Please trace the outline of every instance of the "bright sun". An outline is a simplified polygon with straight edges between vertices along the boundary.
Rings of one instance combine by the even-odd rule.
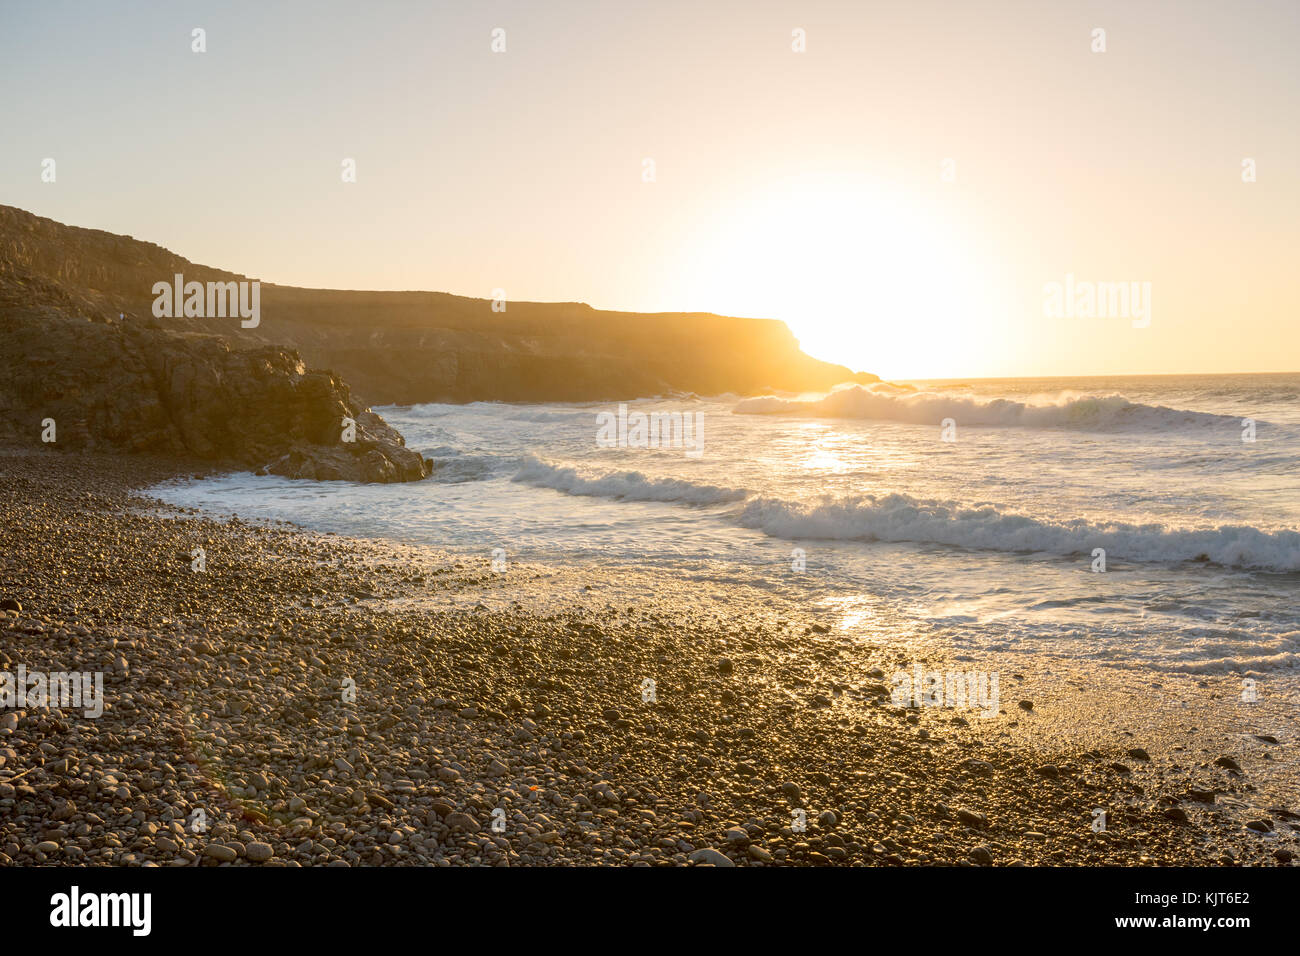
[[[989,302],[971,248],[967,248],[950,222],[898,194],[867,184],[824,177],[794,181],[721,211],[696,236],[681,274],[687,280],[680,299],[694,309],[786,320],[807,354],[895,378],[943,375],[949,369],[982,365],[991,343],[979,333]]]

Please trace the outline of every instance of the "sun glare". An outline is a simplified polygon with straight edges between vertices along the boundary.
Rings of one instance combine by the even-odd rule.
[[[698,233],[683,274],[690,278],[680,300],[721,313],[784,319],[806,352],[818,358],[893,377],[923,377],[937,374],[956,351],[967,368],[978,364],[983,345],[972,330],[988,311],[989,301],[971,249],[953,223],[902,194],[859,181],[835,181],[822,178],[786,184],[723,209]]]

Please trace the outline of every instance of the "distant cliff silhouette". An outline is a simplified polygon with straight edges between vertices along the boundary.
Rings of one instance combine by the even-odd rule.
[[[506,312],[492,312],[491,301],[433,292],[375,292],[308,289],[261,283],[261,324],[242,329],[238,318],[154,318],[154,284],[182,273],[186,281],[232,282],[251,278],[192,263],[156,245],[125,236],[64,225],[11,207],[0,206],[0,308],[11,314],[47,309],[99,322],[145,328],[220,336],[233,351],[272,346],[295,350],[310,367],[334,371],[364,402],[405,404],[433,401],[573,401],[635,398],[677,392],[750,394],[770,390],[819,390],[846,381],[876,381],[875,377],[806,356],[783,322],[693,313],[647,314],[601,311],[580,303],[507,302]]]

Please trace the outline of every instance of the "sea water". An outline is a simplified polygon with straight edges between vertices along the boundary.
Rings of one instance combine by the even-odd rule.
[[[495,554],[551,566],[643,569],[708,588],[736,581],[784,600],[840,610],[838,625],[902,620],[969,655],[1026,653],[1094,666],[1201,674],[1295,675],[1300,657],[1300,374],[921,382],[845,387],[819,395],[675,396],[628,402],[624,417],[657,415],[665,431],[677,417],[703,424],[701,453],[686,454],[681,444],[626,427],[617,444],[597,437],[620,403],[425,405],[376,409],[436,466],[430,481],[389,485],[308,482],[244,473],[166,483],[153,492],[168,502],[241,517],[291,520],[309,528],[428,546],[488,563]]]

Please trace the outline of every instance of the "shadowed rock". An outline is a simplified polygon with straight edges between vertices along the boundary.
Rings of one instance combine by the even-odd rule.
[[[106,449],[180,455],[303,478],[385,482],[417,480],[429,474],[429,465],[380,417],[352,400],[348,387],[328,371],[308,370],[294,351],[269,346],[235,352],[219,337],[174,332],[63,315],[52,308],[27,309],[0,305],[0,438],[24,444],[41,444],[42,421],[53,418],[56,439],[51,449]],[[345,417],[356,421],[356,442],[343,442]]]

